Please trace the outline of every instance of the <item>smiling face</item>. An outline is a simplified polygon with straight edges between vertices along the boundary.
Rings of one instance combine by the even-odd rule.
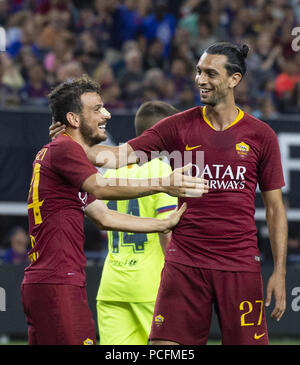
[[[94,92],[88,92],[81,95],[82,110],[80,114],[80,123],[79,130],[85,142],[88,146],[92,146],[106,140],[107,137],[106,132],[106,128],[107,120],[111,118],[110,114],[104,107],[103,101],[98,93]]]
[[[228,75],[228,72],[225,66],[227,61],[227,56],[224,55],[204,53],[201,57],[197,65],[197,73],[195,79],[196,84],[200,91],[200,98],[203,103],[208,105],[215,106],[221,103],[226,103],[226,99],[230,96],[232,96],[234,87],[238,84],[242,76],[239,72],[232,75]]]

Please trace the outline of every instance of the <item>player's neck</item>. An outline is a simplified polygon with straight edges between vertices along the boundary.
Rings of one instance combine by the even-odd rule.
[[[210,122],[216,131],[222,131],[224,130],[232,124],[236,119],[239,113],[239,111],[236,106],[233,98],[230,102],[222,103],[219,104],[215,106],[207,105],[205,109],[205,115],[206,117]]]
[[[87,152],[89,148],[89,147],[85,142],[83,138],[80,133],[77,132],[77,130],[70,130],[67,128],[65,132],[63,134],[67,136],[73,140],[74,141],[81,145],[85,152]]]

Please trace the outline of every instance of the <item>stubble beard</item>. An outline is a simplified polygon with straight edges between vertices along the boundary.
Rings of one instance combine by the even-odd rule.
[[[83,138],[85,143],[90,147],[91,147],[104,141],[108,138],[106,137],[101,137],[95,133],[95,132],[92,127],[90,127],[83,116],[81,116],[81,121],[80,125],[79,130]]]

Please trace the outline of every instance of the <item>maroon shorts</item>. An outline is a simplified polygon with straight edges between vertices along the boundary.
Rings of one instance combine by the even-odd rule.
[[[21,288],[23,308],[28,326],[28,341],[29,345],[73,345],[96,344],[96,338],[95,325],[89,308],[87,299],[86,288],[72,285],[42,284],[23,284]]]
[[[184,345],[206,345],[210,329],[213,305],[216,311],[222,335],[222,344],[227,345],[265,345],[269,342],[264,308],[262,279],[260,273],[246,272],[234,272],[196,268],[166,261],[163,271],[155,307],[149,340],[168,340]]]

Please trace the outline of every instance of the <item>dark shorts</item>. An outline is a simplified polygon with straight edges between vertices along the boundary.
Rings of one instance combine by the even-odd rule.
[[[77,345],[92,344],[96,345],[96,339],[95,324],[92,317],[92,314],[89,308],[87,299],[86,288],[70,285],[42,284],[26,284],[21,286],[23,307],[28,327],[28,341],[29,345]]]
[[[269,343],[264,308],[262,279],[260,273],[246,272],[233,272],[196,268],[169,262],[166,262],[163,271],[154,312],[151,331],[149,339],[173,341],[183,345],[206,345],[210,329],[213,305],[216,311],[222,335],[222,344],[227,345],[265,345]]]

